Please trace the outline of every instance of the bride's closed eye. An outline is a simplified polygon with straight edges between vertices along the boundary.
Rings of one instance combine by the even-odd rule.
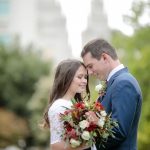
[[[94,68],[93,67],[93,66],[94,65],[90,64],[85,68],[90,69]]]
[[[83,75],[80,75],[76,77],[79,79],[82,79]]]
[[[80,75],[76,77],[79,79],[83,79],[81,78],[87,79],[87,75]]]

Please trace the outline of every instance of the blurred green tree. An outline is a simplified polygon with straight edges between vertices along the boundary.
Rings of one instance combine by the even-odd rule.
[[[32,140],[32,145],[37,145],[42,146],[44,147],[49,146],[50,134],[50,132],[48,128],[46,129],[42,127],[44,112],[47,108],[49,106],[48,103],[49,99],[50,91],[52,84],[52,80],[53,80],[52,76],[48,77],[44,77],[40,79],[36,85],[36,91],[32,96],[31,100],[28,103],[28,109],[33,112],[32,113],[31,117],[29,119],[30,126],[32,138],[31,136],[30,141]]]
[[[125,16],[125,21],[130,24],[133,28],[134,32],[132,36],[127,36],[122,33],[118,31],[113,31],[112,42],[115,46],[119,55],[121,56],[121,59],[124,64],[127,65],[130,70],[135,76],[139,82],[142,90],[143,96],[143,100],[142,113],[140,123],[138,136],[138,140],[139,150],[149,150],[150,144],[150,140],[149,142],[150,136],[150,114],[149,110],[150,100],[150,93],[149,95],[150,87],[150,80],[149,82],[150,73],[149,69],[150,63],[149,59],[150,53],[150,25],[148,21],[145,25],[141,21],[141,17],[147,13],[146,15],[149,15],[148,12],[150,5],[149,1],[134,1],[131,11],[131,15]]]
[[[30,98],[35,91],[35,85],[41,76],[49,74],[50,68],[50,64],[43,61],[38,53],[29,49],[25,50],[17,49],[20,47],[10,47],[2,45],[0,47],[0,94],[1,92],[0,99],[0,106],[2,107],[6,107],[12,110],[18,114],[24,116],[28,115],[27,107],[27,103],[30,99]]]
[[[23,48],[17,43],[15,43],[9,46],[4,45],[0,45],[0,101],[0,108],[4,110],[5,114],[1,120],[1,124],[0,133],[0,147],[6,146],[6,144],[17,144],[20,138],[25,140],[26,137],[30,138],[31,137],[36,139],[32,133],[33,128],[32,127],[34,120],[30,121],[30,118],[32,118],[32,113],[33,109],[29,109],[28,101],[29,102],[32,96],[36,91],[36,85],[37,83],[42,77],[50,75],[51,67],[51,63],[43,60],[39,51],[34,51],[36,50],[31,47]],[[5,127],[11,128],[10,129],[9,136],[7,136],[9,132],[2,132],[4,128]],[[9,120],[4,118],[8,118],[7,116],[8,112],[13,115],[9,115]],[[20,127],[24,130],[19,130],[16,126]],[[31,143],[27,141],[27,145]],[[18,118],[16,119],[12,120],[14,119],[12,118]],[[17,121],[19,123],[17,126]],[[41,114],[42,112],[43,111],[39,112]],[[14,137],[13,139],[12,141],[12,137]]]

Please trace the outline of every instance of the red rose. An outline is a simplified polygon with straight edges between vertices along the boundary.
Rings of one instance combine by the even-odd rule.
[[[85,106],[84,102],[79,102],[75,104],[75,106],[74,104],[75,108],[80,109],[84,109],[85,107]]]
[[[65,126],[66,130],[69,132],[73,129],[70,124],[67,123]]]
[[[68,131],[68,134],[70,138],[74,138],[74,140],[77,136],[75,130],[76,129],[72,129],[69,133]]]
[[[96,129],[97,125],[92,123],[90,123],[89,128],[88,126],[87,131],[90,131],[88,132],[93,131]]]

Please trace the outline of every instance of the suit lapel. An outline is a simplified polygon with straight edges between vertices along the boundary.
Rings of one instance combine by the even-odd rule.
[[[126,68],[124,68],[120,70],[113,75],[108,82],[107,87],[108,88],[111,86],[114,81],[116,77],[123,73],[128,72],[127,66]]]
[[[127,67],[124,68],[115,73],[110,79],[107,84],[106,92],[107,94],[107,91],[110,87],[118,75],[119,75],[123,73],[128,72],[128,71]],[[99,102],[102,102],[106,94],[104,96],[100,96],[98,99]]]

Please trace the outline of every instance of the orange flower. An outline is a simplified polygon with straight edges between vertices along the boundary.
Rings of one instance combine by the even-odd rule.
[[[95,109],[99,111],[102,110],[104,110],[104,108],[100,102],[95,102]]]

